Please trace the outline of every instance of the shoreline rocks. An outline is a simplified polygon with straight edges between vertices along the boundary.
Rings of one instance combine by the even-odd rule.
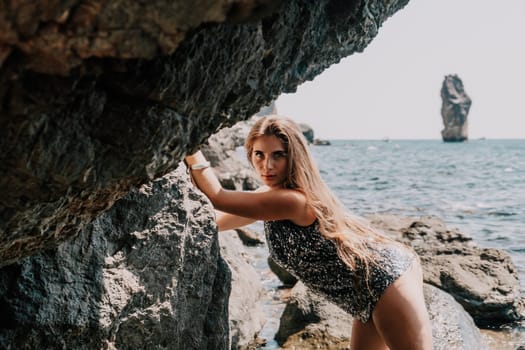
[[[502,250],[477,247],[471,239],[455,229],[448,229],[440,219],[428,217],[413,218],[390,215],[374,215],[369,218],[372,224],[398,240],[412,247],[421,257],[426,285],[425,290],[426,296],[439,305],[451,305],[448,313],[457,316],[455,328],[460,339],[455,343],[483,344],[483,340],[476,326],[472,326],[472,318],[478,327],[496,327],[522,319],[523,311],[517,272],[508,255]],[[328,330],[312,321],[306,322],[302,320],[304,328],[294,335],[288,331],[280,330],[277,337],[281,343],[287,342],[288,338],[292,339],[289,344],[326,348],[343,346],[348,339],[333,339],[324,332]],[[268,262],[270,270],[276,274],[285,287],[291,287],[296,283],[296,279],[273,262],[270,256]],[[429,306],[434,312],[433,319],[437,320],[435,332],[440,338],[451,325],[445,324],[447,315],[439,315],[440,307]],[[432,292],[432,286],[440,288],[438,292]],[[302,315],[307,319],[312,317]]]
[[[351,336],[353,320],[352,316],[330,302],[307,289],[300,281],[291,291],[287,305],[281,317],[279,330],[275,337],[283,349],[350,349]],[[435,350],[462,350],[469,349],[484,350],[488,349],[486,342],[470,316],[448,293],[425,283],[424,290],[426,304],[432,325],[433,337],[433,346]]]
[[[228,304],[231,346],[231,350],[246,349],[256,346],[258,339],[257,335],[261,330],[266,320],[262,307],[262,299],[266,292],[255,269],[250,262],[254,259],[247,255],[242,242],[235,231],[219,232],[219,239],[221,255],[225,260],[229,267],[231,272],[231,291]]]
[[[517,270],[508,253],[502,250],[493,248],[482,248],[475,245],[471,238],[454,229],[448,229],[440,219],[433,217],[412,218],[387,215],[374,215],[369,218],[374,226],[393,236],[397,240],[411,246],[420,256],[424,274],[424,281],[449,293],[460,303],[473,318],[479,327],[497,327],[524,319],[524,300],[521,293]]]
[[[189,181],[184,166],[180,166],[176,171],[130,192],[91,224],[78,236],[57,248],[23,259],[0,270],[0,307],[2,321],[0,325],[0,349],[151,349],[155,348],[186,349],[206,348],[229,350],[228,305],[230,293],[230,270],[220,254],[212,207],[205,197],[197,193]]]

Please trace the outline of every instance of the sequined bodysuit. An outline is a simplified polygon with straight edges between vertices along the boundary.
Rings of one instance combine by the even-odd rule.
[[[358,263],[355,270],[349,267],[338,257],[335,244],[320,234],[318,221],[307,227],[299,226],[288,220],[281,221],[268,221],[264,223],[266,237],[270,252],[274,261],[300,280],[310,289],[322,295],[364,323],[368,321],[375,305],[382,294],[401,274],[407,270],[416,258],[415,254],[400,246],[392,244],[375,244],[368,248],[377,254],[377,264],[370,265],[367,284],[366,270],[363,264]]]

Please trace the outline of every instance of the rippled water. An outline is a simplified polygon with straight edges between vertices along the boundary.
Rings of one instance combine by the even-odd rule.
[[[525,140],[476,140],[465,143],[446,143],[436,140],[412,141],[332,141],[332,146],[312,146],[311,150],[326,182],[350,210],[360,215],[386,213],[410,216],[434,215],[443,219],[448,227],[455,228],[468,235],[480,246],[501,248],[509,252],[519,271],[522,290],[525,291]],[[278,326],[278,318],[284,306],[279,299],[279,283],[274,276],[268,274],[265,248],[252,248],[255,255],[259,257],[256,268],[261,272],[263,281],[269,293],[265,308],[267,313],[268,321],[260,336],[269,340],[264,349],[279,349],[273,338]],[[502,334],[503,340],[499,344],[500,349],[514,349],[525,340],[523,326],[517,326]],[[260,232],[261,227],[254,227]]]
[[[325,180],[349,209],[360,215],[375,213],[391,213],[405,215],[434,215],[442,218],[449,227],[456,227],[473,238],[479,246],[503,248],[510,253],[519,270],[522,289],[525,290],[525,140],[477,140],[464,143],[444,143],[440,141],[336,141],[329,147],[312,147],[312,151]]]

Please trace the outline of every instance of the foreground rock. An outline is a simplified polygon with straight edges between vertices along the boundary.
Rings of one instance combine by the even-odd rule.
[[[443,141],[448,142],[460,142],[468,140],[468,114],[472,102],[470,98],[466,93],[461,79],[456,75],[447,75],[443,82],[441,90],[442,105],[441,112],[444,128],[441,132]]]
[[[353,318],[337,306],[328,302],[323,298],[309,291],[302,283],[298,283],[292,290],[290,298],[281,318],[279,330],[275,338],[284,349],[350,349],[350,344]],[[424,289],[426,305],[431,319],[433,335],[433,346],[435,350],[460,350],[471,349],[482,350],[487,348],[483,338],[472,319],[450,295],[430,285],[425,285]]]
[[[262,298],[267,293],[260,280],[258,273],[250,263],[251,259],[248,257],[240,239],[234,231],[226,231],[220,233],[219,238],[221,253],[231,270],[231,292],[229,302],[229,317],[231,344],[231,350],[241,350],[256,346],[257,340],[257,335],[265,324],[265,317],[262,308]]]
[[[212,208],[204,198],[196,194],[188,183],[185,171],[183,166],[175,172],[133,191],[116,203],[114,207],[92,223],[76,238],[55,249],[24,259],[0,270],[0,349],[229,349],[228,320],[228,299],[230,292],[230,273],[226,264],[220,256],[215,223],[212,219]]]
[[[256,116],[246,121],[237,123],[231,127],[222,129],[213,135],[208,139],[207,144],[202,146],[201,150],[210,163],[222,186],[227,189],[234,190],[256,190],[261,184],[253,168],[249,166],[245,156],[243,160],[237,149],[240,147],[244,148],[244,142],[251,128],[258,117]],[[244,151],[241,155],[245,155]]]
[[[481,248],[476,246],[470,238],[456,230],[448,229],[440,219],[427,217],[417,219],[385,215],[375,215],[370,218],[374,226],[379,227],[399,240],[413,247],[421,258],[424,272],[424,281],[448,292],[462,305],[480,327],[493,327],[523,319],[523,304],[517,270],[511,260],[509,254],[502,250],[491,248]]]
[[[24,257],[54,247],[79,233],[85,226],[133,188],[172,171],[186,153],[195,149],[219,128],[248,118],[283,92],[293,92],[299,84],[314,77],[344,57],[363,50],[377,34],[382,22],[406,5],[409,0],[305,1],[240,0],[236,1],[215,0],[200,2],[186,0],[134,2],[119,0],[108,2],[99,1],[23,2],[8,0],[0,8],[0,126],[0,266],[11,264]]]

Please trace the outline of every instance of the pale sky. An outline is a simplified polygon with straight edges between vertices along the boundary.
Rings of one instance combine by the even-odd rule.
[[[407,6],[385,22],[376,37],[363,53],[346,57],[338,64],[332,66],[314,79],[299,86],[296,93],[281,95],[276,102],[278,113],[313,126],[315,137],[327,139],[439,139],[443,126],[440,113],[441,103],[440,91],[444,76],[448,74],[458,74],[472,103],[469,115],[469,138],[525,138],[525,0],[411,0]]]

